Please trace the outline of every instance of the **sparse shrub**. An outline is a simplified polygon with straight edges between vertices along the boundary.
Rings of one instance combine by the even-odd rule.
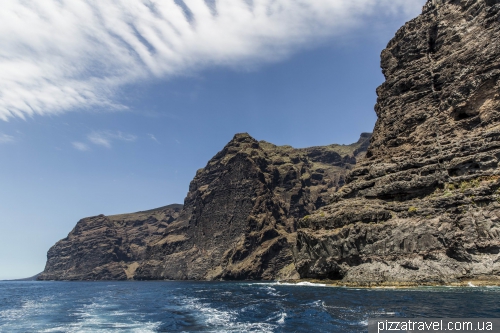
[[[453,184],[446,184],[445,187],[445,189],[451,191],[455,190],[455,185]]]
[[[416,207],[412,206],[410,206],[408,210],[408,211],[410,214],[414,214],[416,213],[418,209]]]

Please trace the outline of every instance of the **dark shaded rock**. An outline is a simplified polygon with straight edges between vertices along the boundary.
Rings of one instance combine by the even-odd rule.
[[[287,146],[279,147],[264,141],[259,142],[245,133],[236,135],[204,168],[199,170],[191,183],[184,205],[173,205],[145,212],[112,216],[102,215],[81,220],[67,238],[60,241],[49,250],[46,270],[37,278],[46,280],[175,279],[211,280],[216,279],[266,279],[299,277],[295,269],[292,251],[296,243],[296,225],[297,221],[330,201],[333,194],[344,183],[347,172],[365,152],[371,135],[363,133],[358,142],[351,145],[335,145],[297,149]]]
[[[378,99],[375,109],[378,118],[366,157],[347,177],[347,184],[334,196],[333,203],[298,223],[296,265],[302,277],[320,278],[332,275],[346,282],[373,284],[391,282],[442,283],[480,276],[494,276],[500,273],[500,258],[496,250],[500,245],[500,207],[499,203],[500,171],[497,164],[500,153],[500,51],[500,4],[496,1],[472,0],[433,0],[426,4],[421,15],[401,28],[382,53],[381,62],[386,81],[377,89]]]
[[[48,252],[45,270],[36,278],[40,280],[123,280],[132,278],[140,262],[144,260],[147,244],[161,238],[168,225],[177,218],[183,206],[175,204],[156,209],[134,213],[109,216],[102,215],[81,219],[68,236],[55,244]]]
[[[135,275],[135,279],[269,279],[298,277],[293,262],[293,251],[296,241],[296,224],[298,220],[329,202],[333,193],[343,184],[347,171],[365,151],[370,135],[364,133],[357,143],[350,145],[335,145],[297,149],[287,146],[276,146],[264,141],[258,142],[247,134],[238,134],[224,148],[210,160],[204,169],[199,170],[192,182],[180,217],[166,228],[166,237],[149,246],[147,252],[148,259],[138,268]]]

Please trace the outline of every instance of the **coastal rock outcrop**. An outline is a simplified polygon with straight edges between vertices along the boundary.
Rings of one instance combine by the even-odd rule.
[[[264,141],[257,141],[245,133],[238,134],[217,154],[210,160],[205,168],[199,170],[190,185],[189,192],[184,203],[184,209],[179,218],[168,226],[165,238],[148,246],[147,258],[137,270],[134,279],[194,279],[198,280],[231,279],[258,279],[299,278],[294,266],[293,251],[296,241],[296,222],[330,201],[333,194],[344,183],[346,173],[365,152],[371,134],[362,134],[358,142],[351,145],[335,145],[297,149],[287,146],[276,146]]]
[[[46,268],[38,279],[42,280],[185,279],[193,280],[298,278],[293,259],[293,251],[296,241],[296,222],[330,201],[335,191],[345,183],[346,174],[365,153],[371,136],[364,132],[357,143],[350,145],[334,145],[297,149],[287,146],[277,146],[264,141],[257,141],[245,133],[237,135],[197,173],[190,186],[184,205],[172,205],[150,211],[112,216],[99,216],[82,219],[68,237],[60,241],[49,250]]]
[[[500,152],[500,0],[432,0],[426,4],[421,15],[402,26],[382,53],[381,64],[386,80],[377,90],[378,100],[375,108],[378,118],[366,157],[347,177],[346,185],[335,194],[331,203],[299,222],[295,263],[302,278],[327,278],[355,284],[412,283],[447,283],[473,278],[497,279],[500,274],[500,170],[498,165]]]
[[[108,216],[102,215],[81,219],[67,237],[56,243],[48,252],[45,270],[36,278],[39,280],[123,280],[132,278],[139,264],[145,257],[147,244],[161,238],[167,226],[179,216],[182,205],[175,204],[151,210],[134,213]]]

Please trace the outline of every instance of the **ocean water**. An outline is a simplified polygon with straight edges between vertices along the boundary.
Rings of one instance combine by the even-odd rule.
[[[410,318],[423,317],[436,318],[463,317],[500,318],[500,288],[449,288],[377,289],[335,288],[319,285],[292,285],[273,283],[229,282],[0,282],[0,332],[309,332],[367,332],[367,318],[402,317]]]

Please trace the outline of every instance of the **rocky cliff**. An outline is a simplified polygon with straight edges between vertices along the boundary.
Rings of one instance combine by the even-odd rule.
[[[366,157],[348,176],[346,185],[334,196],[332,203],[320,209],[311,216],[300,221],[297,236],[296,265],[301,277],[334,279],[356,284],[413,283],[448,283],[473,278],[496,279],[500,274],[500,170],[498,165],[500,151],[500,0],[433,0],[426,4],[421,15],[401,28],[382,53],[382,70],[386,80],[377,90],[378,100],[375,108],[378,118]]]
[[[166,207],[152,211],[106,217],[102,215],[81,220],[70,234],[49,250],[46,269],[38,279],[141,279],[255,279],[298,278],[293,259],[293,251],[296,241],[296,222],[330,201],[335,191],[345,183],[346,174],[365,153],[371,134],[363,133],[357,143],[350,145],[334,145],[297,149],[287,146],[276,146],[264,141],[257,141],[247,134],[238,134],[198,172],[190,185],[183,209],[178,205]]]
[[[36,278],[40,280],[123,280],[132,278],[135,271],[139,264],[144,259],[147,244],[161,238],[167,226],[179,216],[182,206],[174,204],[156,209],[129,214],[106,216],[102,215],[81,219],[66,238],[59,241],[48,251],[45,270]]]
[[[343,185],[346,172],[355,164],[357,158],[363,156],[371,136],[364,133],[356,144],[345,146],[335,145],[302,149],[295,149],[289,146],[276,146],[264,141],[258,142],[247,134],[237,134],[224,148],[210,160],[204,169],[199,170],[191,184],[184,205],[184,210],[178,219],[167,228],[166,237],[148,247],[148,258],[137,270],[135,279],[257,279],[298,278],[293,262],[293,250],[296,240],[295,230],[297,221],[327,203],[337,188]]]

